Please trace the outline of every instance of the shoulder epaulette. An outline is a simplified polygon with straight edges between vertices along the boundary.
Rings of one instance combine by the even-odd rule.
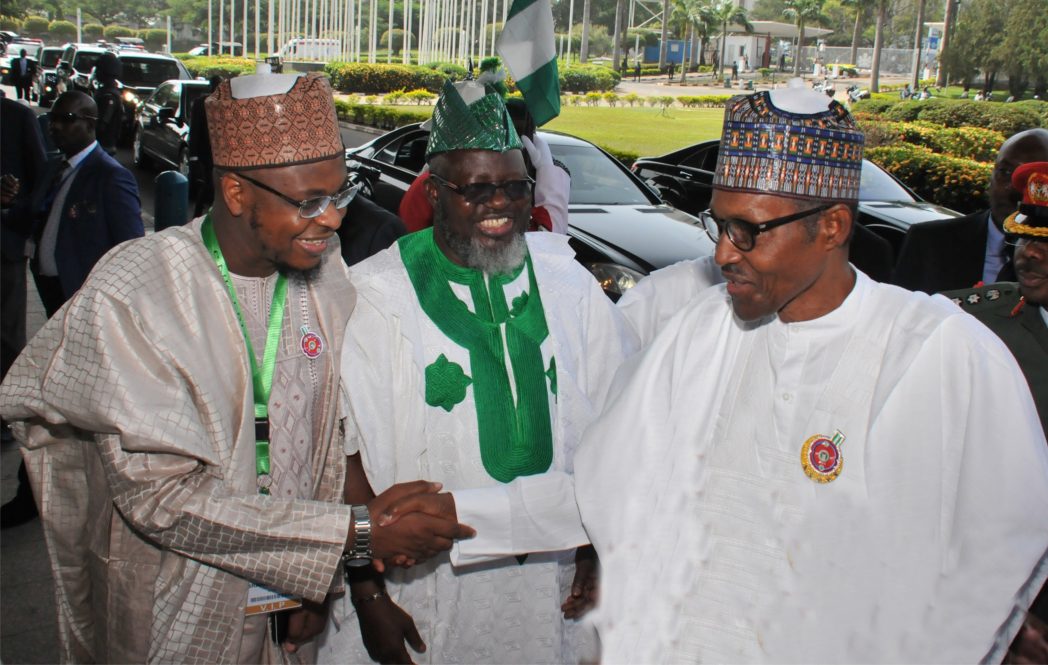
[[[991,284],[978,286],[966,289],[943,292],[943,295],[949,298],[956,304],[967,311],[993,308],[1008,303],[1010,307],[1019,301],[1020,295],[1017,282],[998,282]]]

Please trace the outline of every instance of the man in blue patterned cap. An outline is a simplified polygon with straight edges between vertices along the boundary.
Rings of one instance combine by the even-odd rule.
[[[384,578],[355,571],[342,613],[341,631],[329,634],[320,660],[360,662],[370,656],[378,661],[578,663],[585,631],[573,620],[587,600],[583,589],[593,557],[575,573],[576,547],[589,543],[574,503],[570,461],[582,431],[596,413],[618,364],[635,349],[633,335],[591,275],[575,261],[564,234],[525,233],[534,200],[519,140],[501,96],[474,81],[446,87],[435,108],[427,155],[431,174],[425,188],[434,212],[434,227],[405,236],[394,247],[350,269],[358,293],[356,308],[346,328],[341,376],[351,389],[347,455],[358,456],[375,492],[407,478],[433,478],[445,487],[446,513],[475,527],[477,536],[409,571],[393,571]],[[426,646],[424,655],[409,655],[405,641],[417,651]]]
[[[698,294],[656,334],[644,354],[621,369],[601,417],[589,428],[575,460],[577,504],[602,564],[601,606],[596,618],[606,662],[954,662],[999,661],[1048,567],[1044,559],[1048,538],[1048,455],[1028,388],[1009,352],[992,333],[945,300],[874,282],[848,263],[864,139],[845,110],[821,94],[797,88],[733,98],[728,104],[710,211],[703,215],[723,282]]]

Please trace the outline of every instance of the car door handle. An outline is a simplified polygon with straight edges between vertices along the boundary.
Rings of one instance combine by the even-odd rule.
[[[690,172],[681,170],[677,173],[682,177],[687,178],[689,179],[692,178],[692,174]]]

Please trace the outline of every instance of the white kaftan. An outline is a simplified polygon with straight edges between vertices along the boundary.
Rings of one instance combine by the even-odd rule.
[[[838,309],[816,320],[786,324],[774,317],[746,324],[735,318],[723,286],[708,289],[670,322],[647,350],[621,369],[603,414],[588,431],[575,461],[577,498],[584,522],[603,563],[602,599],[597,618],[606,662],[975,662],[986,656],[999,660],[1025,606],[1044,580],[1048,522],[1048,453],[1028,389],[1010,353],[994,334],[945,300],[878,284],[858,272],[855,288]],[[815,483],[801,468],[801,446],[814,434],[830,436],[843,434],[841,474],[830,483]]]
[[[577,662],[577,622],[564,620],[559,608],[568,593],[573,573],[573,547],[587,543],[573,498],[571,458],[584,429],[595,416],[617,366],[635,349],[634,336],[591,275],[575,262],[564,235],[536,233],[526,235],[550,335],[540,346],[544,367],[555,357],[556,394],[548,395],[555,453],[549,471],[501,484],[488,475],[481,461],[472,389],[450,412],[426,404],[424,370],[442,354],[471,374],[469,351],[451,342],[422,311],[396,245],[351,269],[359,300],[346,330],[342,370],[351,408],[346,454],[359,450],[373,489],[379,493],[395,483],[419,479],[442,482],[454,495],[459,520],[476,528],[477,538],[457,544],[454,550],[407,571],[396,570],[386,576],[390,595],[413,618],[429,650],[413,656],[417,661],[438,663]],[[333,610],[341,630],[329,632],[318,656],[322,662],[368,662],[348,598]],[[528,288],[527,269],[504,289],[509,302]],[[532,552],[522,565],[514,558],[492,559],[491,555]],[[467,291],[459,288],[456,293],[473,310]]]

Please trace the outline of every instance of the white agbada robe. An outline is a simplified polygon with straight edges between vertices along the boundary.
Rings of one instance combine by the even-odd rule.
[[[542,233],[526,233],[549,334],[540,347],[544,368],[556,359],[556,395],[548,394],[555,456],[548,472],[500,484],[484,470],[479,446],[472,385],[450,412],[426,404],[424,370],[442,354],[471,376],[469,351],[451,342],[422,311],[396,245],[350,269],[359,299],[346,331],[341,373],[351,402],[346,454],[359,452],[372,487],[377,494],[395,483],[419,479],[438,481],[454,494],[459,521],[476,528],[477,537],[457,543],[453,550],[407,571],[397,570],[387,574],[387,588],[393,600],[412,616],[428,648],[425,654],[411,654],[417,663],[576,662],[587,641],[576,621],[564,621],[559,606],[568,595],[574,571],[574,548],[588,542],[575,505],[571,461],[585,427],[593,420],[618,365],[637,348],[634,335],[592,276],[574,260],[566,235]],[[355,614],[348,598],[337,602],[333,613],[339,629],[327,631],[319,655],[320,662],[368,662]],[[505,288],[507,303],[529,288],[527,269]],[[456,295],[474,312],[468,289],[452,283]],[[531,552],[523,565],[507,554]]]
[[[995,335],[940,296],[931,297],[876,283],[858,272],[855,288],[838,309],[813,321],[786,324],[774,317],[746,324],[735,319],[724,287],[708,288],[667,324],[647,350],[621,368],[602,415],[588,431],[575,461],[578,505],[603,565],[601,606],[596,617],[605,662],[975,662],[986,656],[999,662],[1024,610],[1048,574],[1048,449],[1026,384],[1010,353]],[[832,483],[816,484],[802,470],[800,451],[806,438],[842,432],[843,471]]]

